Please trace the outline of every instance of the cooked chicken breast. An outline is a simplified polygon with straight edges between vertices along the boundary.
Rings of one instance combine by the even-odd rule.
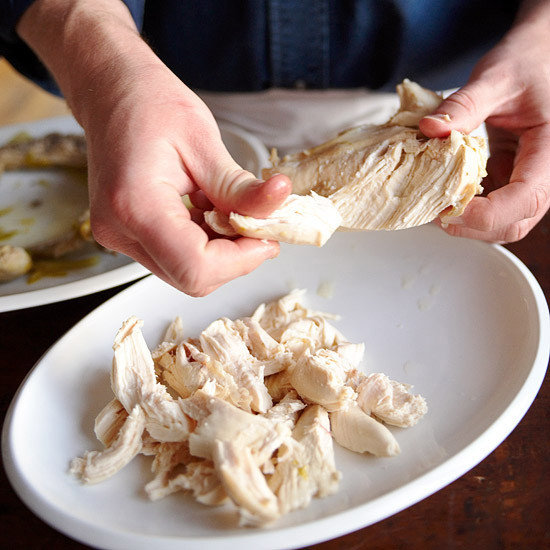
[[[486,174],[487,153],[484,139],[452,131],[449,137],[428,139],[419,133],[418,124],[421,118],[437,107],[443,98],[405,79],[398,88],[401,104],[401,110],[384,125],[364,125],[344,131],[333,139],[314,148],[279,159],[275,151],[272,155],[272,168],[263,170],[263,177],[267,178],[276,173],[286,174],[293,182],[293,193],[302,194],[314,192],[331,200],[343,218],[342,227],[355,230],[394,230],[417,226],[431,221],[447,209],[446,216],[459,216],[474,195],[482,192],[481,181]]]
[[[108,447],[101,451],[87,451],[83,457],[73,459],[70,466],[70,473],[76,476],[84,483],[91,484],[103,481],[116,473],[127,464],[140,452],[142,445],[142,435],[145,428],[145,416],[140,406],[136,404],[126,418],[119,432]]]
[[[168,392],[165,386],[157,382],[152,357],[140,329],[143,323],[135,317],[131,317],[122,326],[117,335],[113,346],[114,354],[111,376],[111,385],[115,395],[128,413],[138,404],[143,410],[146,417],[146,429],[154,438],[161,442],[172,441],[181,441],[187,438],[191,427],[189,419],[184,413],[179,404]]]

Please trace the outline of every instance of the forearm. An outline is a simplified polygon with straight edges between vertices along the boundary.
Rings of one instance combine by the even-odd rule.
[[[37,0],[23,15],[17,27],[17,31],[23,40],[33,49],[55,78],[77,120],[86,128],[91,116],[101,110],[102,103],[107,102],[114,105],[139,79],[146,79],[151,72],[166,70],[164,66],[139,35],[130,13],[125,5],[118,0]]]

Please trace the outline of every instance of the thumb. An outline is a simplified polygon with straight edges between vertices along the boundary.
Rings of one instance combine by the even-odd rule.
[[[264,181],[259,179],[252,173],[244,169],[233,159],[219,135],[209,141],[208,153],[198,156],[203,161],[196,164],[191,172],[194,180],[198,187],[215,206],[223,212],[227,214],[234,212],[259,218],[266,217],[279,207],[291,192],[292,184],[288,177],[277,173]]]
[[[450,134],[451,130],[457,130],[463,133],[470,133],[482,124],[500,102],[497,90],[486,81],[478,79],[470,82],[446,98],[433,113],[424,117],[419,124],[420,131],[428,137],[444,137]]]
[[[249,172],[240,169],[230,180],[228,185],[224,185],[217,189],[217,197],[210,199],[218,208],[226,213],[234,212],[260,218],[266,217],[279,207],[291,192],[291,183],[288,177],[278,173],[265,180],[259,180]]]

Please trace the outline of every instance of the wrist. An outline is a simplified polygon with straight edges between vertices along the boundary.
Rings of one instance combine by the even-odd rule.
[[[18,34],[38,55],[56,80],[73,113],[82,126],[86,128],[94,114],[99,112],[103,105],[114,104],[141,74],[145,75],[159,66],[164,66],[139,35],[130,13],[125,5],[118,0],[36,0],[23,15],[17,27]]]

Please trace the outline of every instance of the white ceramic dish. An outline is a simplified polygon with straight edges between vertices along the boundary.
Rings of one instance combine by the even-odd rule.
[[[206,298],[189,298],[151,276],[112,298],[77,324],[37,364],[15,397],[5,422],[2,447],[5,469],[17,493],[36,514],[67,535],[94,546],[109,549],[221,549],[243,547],[258,549],[296,548],[333,538],[379,521],[432,494],[468,471],[499,445],[522,418],[535,397],[545,374],[550,344],[548,308],[541,289],[526,267],[502,247],[450,237],[434,226],[392,233],[339,233],[322,248],[285,246],[277,259],[264,263],[257,271],[224,286]],[[144,333],[151,348],[158,342],[170,320],[181,314],[188,335],[195,335],[211,321],[222,315],[232,317],[250,314],[257,304],[276,297],[295,287],[309,288],[308,303],[315,308],[342,314],[337,326],[352,342],[366,342],[365,370],[386,372],[392,378],[409,383],[428,400],[429,412],[415,428],[394,431],[403,453],[392,459],[377,459],[336,448],[336,462],[344,476],[338,493],[282,518],[275,526],[264,530],[237,528],[232,507],[208,508],[194,502],[192,497],[178,494],[157,502],[148,501],[142,488],[150,476],[150,458],[139,457],[109,481],[85,488],[66,473],[70,459],[86,450],[100,448],[93,434],[93,418],[111,397],[109,379],[113,338],[122,321],[133,313],[145,320]]]
[[[85,179],[80,175],[66,171],[50,170],[7,171],[1,176],[0,197],[0,234],[16,230],[17,234],[9,239],[1,239],[0,245],[7,244],[26,246],[64,233],[69,230],[76,216],[86,209],[88,201]],[[149,274],[148,270],[125,255],[113,255],[100,252],[91,245],[79,253],[77,257],[95,256],[97,262],[93,266],[71,271],[64,277],[46,277],[30,285],[24,276],[8,283],[0,284],[0,312],[47,304],[96,292],[132,281]],[[221,124],[222,139],[232,155],[243,167],[256,174],[268,164],[268,151],[259,140],[250,134],[234,126]],[[65,116],[31,122],[0,128],[0,143],[4,143],[20,132],[26,132],[33,136],[41,136],[54,131],[64,133],[83,133],[74,118]]]

